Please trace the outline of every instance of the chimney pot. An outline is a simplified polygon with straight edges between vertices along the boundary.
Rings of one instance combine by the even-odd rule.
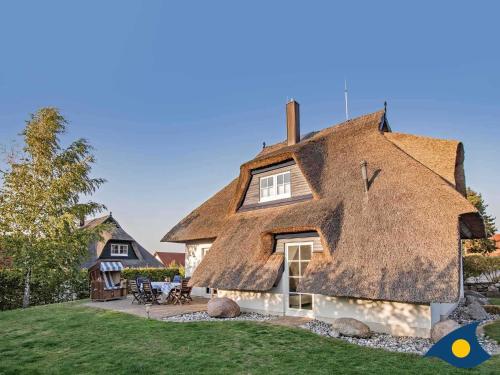
[[[292,100],[287,103],[286,108],[287,130],[287,145],[294,145],[300,141],[300,122],[299,103],[292,99]]]

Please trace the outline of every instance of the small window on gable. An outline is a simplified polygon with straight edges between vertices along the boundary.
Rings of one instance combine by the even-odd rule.
[[[260,202],[272,201],[273,200],[288,198],[291,196],[290,175],[290,171],[260,178]]]
[[[114,256],[128,256],[128,245],[126,244],[111,244],[111,255]]]

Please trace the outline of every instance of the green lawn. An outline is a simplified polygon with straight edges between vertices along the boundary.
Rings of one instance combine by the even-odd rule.
[[[489,298],[489,303],[492,305],[500,305],[500,298]]]
[[[484,326],[484,330],[486,334],[486,335],[495,340],[500,344],[500,321],[495,321],[495,323],[489,324]]]
[[[323,338],[304,330],[274,326],[262,323],[232,322],[168,323],[144,319],[128,315],[85,308],[78,303],[71,303],[4,312],[0,312],[0,374],[31,374],[35,373],[66,374],[126,374],[168,374],[201,373],[205,374],[252,373],[259,374],[342,373],[401,374],[405,373],[432,374],[450,374],[454,373],[475,374],[497,374],[500,367],[500,357],[496,356],[474,370],[460,371],[437,359],[422,358],[415,355],[389,353],[381,350],[358,347],[339,340]]]

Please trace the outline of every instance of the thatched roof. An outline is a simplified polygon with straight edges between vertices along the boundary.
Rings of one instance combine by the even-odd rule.
[[[324,249],[324,253],[315,253],[299,286],[300,291],[328,295],[420,303],[457,301],[459,294],[459,263],[460,222],[468,227],[473,236],[484,237],[484,226],[476,210],[455,187],[457,173],[450,170],[464,167],[457,160],[459,144],[437,143],[430,148],[428,139],[420,137],[414,140],[422,146],[409,146],[411,137],[403,135],[387,136],[383,110],[320,131],[292,146],[281,143],[265,149],[257,157],[241,166],[239,178],[207,201],[172,229],[162,240],[181,242],[202,238],[216,238],[210,251],[191,277],[194,285],[226,289],[257,291],[269,290],[280,276],[283,260],[282,255],[273,252],[274,234],[314,231],[319,232]],[[238,211],[250,179],[251,170],[294,158],[313,191],[313,200],[283,206],[243,212]],[[368,161],[369,191],[365,194],[359,163],[364,160]]]
[[[112,240],[125,241],[131,241],[131,248],[137,257],[137,259],[120,259],[124,266],[133,268],[142,267],[163,267],[162,263],[158,261],[155,257],[144,248],[131,236],[125,231],[113,216],[108,215],[85,222],[82,228],[93,228],[102,224],[111,224],[111,229],[101,233],[102,240],[89,243],[89,257],[82,266],[83,268],[87,268],[96,262],[96,261],[101,255],[108,241]]]
[[[466,192],[465,176],[463,172],[464,152],[462,143],[457,141],[449,140],[444,140],[407,134],[391,132],[387,132],[383,135],[409,155],[429,168],[437,174],[441,176],[465,196]]]

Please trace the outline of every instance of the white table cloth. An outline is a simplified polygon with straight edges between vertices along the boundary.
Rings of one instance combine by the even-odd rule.
[[[172,289],[181,285],[179,282],[151,282],[151,284],[154,289],[161,290],[162,295],[161,298],[161,302],[164,303],[169,294]]]

